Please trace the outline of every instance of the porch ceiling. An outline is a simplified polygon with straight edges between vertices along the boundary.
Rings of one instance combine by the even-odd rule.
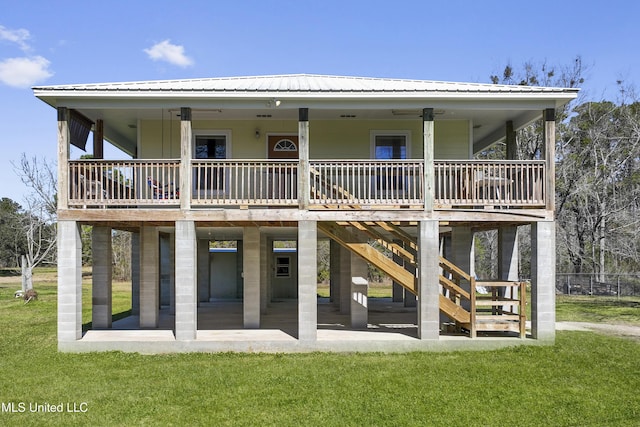
[[[473,127],[473,141],[476,151],[504,139],[505,123],[511,119],[516,129],[520,128],[539,118],[544,108],[552,108],[552,104],[530,105],[513,105],[509,108],[479,108],[475,106],[460,107],[453,104],[434,108],[436,121],[455,120],[469,120]],[[104,120],[105,137],[110,143],[134,157],[137,138],[137,126],[139,120],[156,120],[180,124],[179,107],[165,109],[153,108],[127,108],[123,109],[105,108],[77,108],[81,113],[94,121],[100,119]],[[397,108],[356,105],[352,107],[347,106],[324,108],[310,108],[309,117],[312,127],[314,120],[342,120],[346,121],[373,120],[422,121],[422,108],[412,105],[404,108],[401,104]],[[249,120],[253,122],[260,121],[298,121],[298,104],[294,108],[281,105],[277,108],[192,108],[192,120]]]

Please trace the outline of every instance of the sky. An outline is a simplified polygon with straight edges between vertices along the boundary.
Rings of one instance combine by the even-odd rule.
[[[569,66],[579,55],[587,69],[581,95],[586,100],[616,99],[618,79],[632,86],[640,85],[640,24],[640,3],[632,0],[477,1],[385,0],[324,0],[316,2],[270,0],[179,0],[113,0],[98,2],[59,0],[0,0],[0,195],[22,203],[27,190],[13,169],[23,154],[50,162],[56,161],[56,111],[33,96],[32,86],[45,85],[304,73],[490,83],[489,76],[501,73],[507,63],[517,68],[528,62],[560,67]],[[83,152],[75,151],[71,158],[78,158]]]

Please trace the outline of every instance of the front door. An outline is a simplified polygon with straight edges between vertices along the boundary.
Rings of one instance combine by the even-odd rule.
[[[269,178],[269,197],[277,199],[297,198],[297,176],[296,169],[274,165]],[[299,159],[298,140],[298,135],[268,135],[268,159],[289,160],[293,161]]]

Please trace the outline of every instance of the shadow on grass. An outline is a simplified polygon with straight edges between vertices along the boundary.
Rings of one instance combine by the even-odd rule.
[[[16,269],[2,268],[4,269],[0,269],[0,277],[12,277],[21,276],[21,270],[17,269]]]

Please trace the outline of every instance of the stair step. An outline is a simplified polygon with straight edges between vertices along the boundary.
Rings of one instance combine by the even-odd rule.
[[[476,331],[519,331],[519,327],[520,327],[518,323],[476,323]]]
[[[516,314],[517,315],[504,315],[506,314],[501,315],[495,314],[497,315],[476,315],[476,322],[487,321],[499,322],[506,321],[517,321],[519,322],[521,316]]]
[[[511,299],[499,300],[493,300],[481,299],[477,298],[476,301],[476,306],[516,306],[520,305],[520,301]]]

